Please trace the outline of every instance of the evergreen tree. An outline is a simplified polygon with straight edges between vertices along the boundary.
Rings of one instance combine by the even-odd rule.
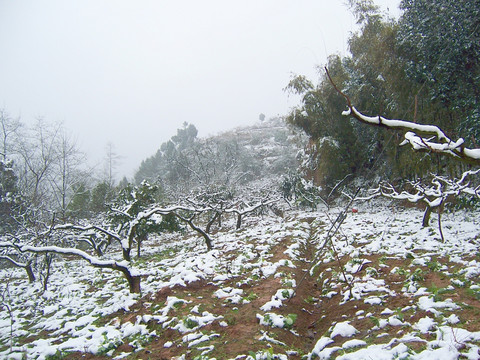
[[[99,213],[104,212],[108,210],[108,204],[112,201],[114,197],[114,193],[112,188],[111,188],[110,184],[105,181],[99,183],[91,190],[90,203],[90,210],[94,213]]]
[[[111,209],[108,214],[108,220],[114,225],[120,229],[120,232],[125,232],[131,229],[123,227],[129,224],[139,214],[158,203],[162,196],[159,186],[150,184],[144,180],[140,185],[136,185],[128,184],[122,189],[114,200]],[[140,220],[135,229],[134,238],[137,244],[137,253],[140,258],[141,243],[147,239],[149,234],[155,233],[159,233],[163,231],[175,231],[179,230],[179,226],[175,216],[173,214],[165,216],[153,216],[147,219]]]
[[[84,183],[80,183],[79,185],[74,188],[74,194],[71,201],[68,206],[67,211],[68,217],[78,219],[87,218],[90,214],[90,209],[91,195],[90,191]]]
[[[10,232],[14,230],[16,226],[15,217],[21,213],[23,207],[23,203],[21,195],[18,190],[17,183],[17,177],[13,169],[13,162],[6,160],[7,161],[0,160],[0,233]]]
[[[428,120],[454,135],[463,136],[468,143],[480,139],[480,0],[459,0],[455,1],[447,0],[403,0],[400,5],[404,12],[399,22],[400,28],[398,40],[402,47],[405,60],[407,64],[407,75],[420,84],[426,87],[429,97],[428,101],[439,105],[436,111],[440,115]],[[460,134],[455,134],[458,128]]]

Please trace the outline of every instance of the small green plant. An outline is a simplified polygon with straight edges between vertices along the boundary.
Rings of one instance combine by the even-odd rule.
[[[378,327],[380,326],[380,323],[378,318],[374,316],[371,316],[370,318],[369,316],[370,322],[371,320],[373,324]]]
[[[417,268],[413,273],[411,276],[411,280],[414,281],[424,281],[424,279],[423,270],[421,268]]]
[[[130,340],[129,345],[136,349],[142,348],[147,344],[151,342],[153,337],[149,334],[145,334],[137,333],[131,337],[131,342]]]
[[[410,273],[409,270],[408,270],[401,268],[396,268],[395,271],[395,273],[401,276],[405,276],[409,274]]]
[[[104,333],[103,335],[104,341],[102,346],[98,349],[97,354],[98,355],[111,355],[116,348],[122,344],[122,341],[118,339],[108,339],[107,335]]]
[[[401,308],[397,308],[395,311],[395,315],[400,321],[404,322],[404,313],[403,313]]]
[[[179,309],[183,307],[184,303],[184,301],[178,301],[174,303],[173,306],[175,309]]]
[[[284,318],[284,328],[289,329],[291,329],[293,326],[297,318],[297,314],[291,314],[293,313],[289,314]]]
[[[433,296],[434,301],[440,301],[442,300],[440,296],[439,290],[436,285],[432,283],[432,284],[428,289],[428,290]]]
[[[472,297],[477,300],[480,300],[480,292],[478,290],[470,289],[472,288],[467,288],[465,291],[467,295],[467,296]]]
[[[378,277],[378,272],[375,268],[371,267],[368,267],[366,270],[366,274],[370,276],[375,278]]]
[[[442,267],[442,266],[439,262],[434,259],[430,260],[432,261],[427,262],[427,267],[432,271],[439,271]]]
[[[56,353],[52,355],[48,355],[44,358],[47,360],[60,360],[67,359],[70,352],[63,351],[59,349],[57,349]]]
[[[283,298],[288,299],[292,296],[289,294],[291,294],[289,290],[285,289],[281,291],[283,292],[281,293]]]
[[[363,263],[363,259],[358,258],[354,258],[349,261],[349,262],[354,265],[359,265]]]
[[[253,359],[258,360],[256,359],[269,360],[273,360],[274,358],[273,348],[271,347],[264,351],[259,351],[255,353],[256,352],[249,351],[249,354]]]
[[[292,329],[293,325],[297,318],[297,314],[288,314],[288,315],[284,317],[280,315],[280,316],[277,317],[283,318],[281,320],[277,318],[275,322],[274,323],[274,319],[272,319],[271,314],[266,314],[265,314],[263,318],[263,323],[270,326],[274,327],[278,327],[288,329]],[[283,325],[279,325],[279,324],[278,320],[283,321]],[[272,315],[276,317],[278,316],[274,314],[272,314]]]
[[[257,296],[256,294],[252,292],[250,293],[249,293],[247,297],[246,297],[243,299],[247,301],[250,302],[258,298],[258,294]]]
[[[237,324],[237,318],[233,315],[225,315],[224,318],[225,322],[226,321],[229,326],[233,326]]]
[[[199,325],[198,321],[195,320],[187,317],[187,318],[183,320],[185,326],[189,329],[193,329],[199,326]]]

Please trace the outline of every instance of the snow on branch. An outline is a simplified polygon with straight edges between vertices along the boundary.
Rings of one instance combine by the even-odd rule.
[[[347,100],[348,109],[341,114],[345,116],[351,116],[361,122],[369,125],[383,127],[389,129],[406,131],[404,136],[405,140],[400,145],[410,144],[413,149],[417,151],[425,151],[449,155],[468,163],[475,165],[480,165],[480,149],[472,149],[465,147],[464,140],[461,138],[455,141],[451,140],[438,126],[419,124],[404,120],[395,120],[389,119],[379,116],[371,117],[363,114],[353,106],[349,97],[339,89],[333,81],[329,73],[327,68],[325,68],[328,77],[335,90]]]
[[[0,244],[0,248],[13,248],[22,253],[37,253],[35,254],[44,253],[53,253],[61,255],[68,255],[80,257],[85,260],[93,266],[99,268],[105,268],[120,271],[128,281],[131,293],[140,293],[140,277],[132,274],[129,263],[128,261],[104,260],[94,256],[80,249],[55,246],[35,246],[5,241],[1,241]]]
[[[422,223],[424,227],[429,226],[429,222],[431,211],[435,208],[439,209],[439,220],[440,218],[440,213],[445,202],[449,201],[449,197],[457,197],[462,193],[480,198],[480,185],[472,186],[467,180],[469,176],[480,174],[480,169],[465,171],[459,179],[451,179],[443,176],[433,175],[429,186],[420,180],[414,182],[409,180],[407,184],[409,188],[400,192],[390,183],[381,183],[378,188],[371,190],[370,196],[362,198],[357,196],[356,200],[369,200],[378,196],[383,196],[391,199],[400,200],[406,200],[412,203],[423,202],[426,206]],[[439,228],[441,232],[440,219],[439,221]]]
[[[15,259],[8,255],[0,255],[0,259],[9,261],[9,262],[18,267],[26,268],[25,267],[29,264],[27,263],[21,262]],[[1,247],[1,243],[0,245]]]
[[[93,231],[97,231],[111,237],[121,242],[122,238],[120,235],[113,232],[105,228],[95,225],[90,224],[85,226],[70,224],[61,224],[63,225],[58,225],[54,227],[54,230],[77,230],[79,231],[88,233],[93,230]]]
[[[480,198],[480,186],[473,187],[466,181],[468,177],[480,173],[480,169],[465,171],[459,179],[450,179],[443,176],[433,175],[430,187],[419,181],[409,181],[407,182],[411,189],[410,191],[405,191],[398,192],[390,183],[381,184],[378,188],[373,190],[373,194],[367,198],[357,198],[361,200],[366,200],[371,198],[376,195],[382,195],[393,199],[404,200],[414,203],[421,201],[425,202],[429,207],[438,207],[448,197],[452,195],[457,196],[463,193],[470,195],[475,196]]]

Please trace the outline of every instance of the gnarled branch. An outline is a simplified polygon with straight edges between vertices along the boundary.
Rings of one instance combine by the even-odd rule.
[[[353,106],[349,97],[337,87],[330,75],[328,69],[325,68],[329,80],[337,92],[346,99],[348,110],[341,112],[345,116],[351,116],[363,123],[374,126],[383,127],[389,129],[407,131],[404,135],[405,140],[400,145],[410,144],[413,150],[438,153],[448,155],[470,164],[475,165],[480,165],[480,149],[472,149],[466,147],[462,138],[455,141],[451,140],[444,132],[441,128],[433,125],[425,125],[403,120],[395,120],[389,119],[379,116],[372,117],[364,115]]]

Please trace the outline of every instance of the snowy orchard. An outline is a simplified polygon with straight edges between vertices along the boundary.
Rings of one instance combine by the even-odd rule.
[[[233,231],[235,219],[216,235],[213,250],[207,251],[199,234],[191,232],[182,237],[170,235],[149,239],[144,248],[144,258],[131,261],[132,272],[142,277],[142,295],[129,293],[123,279],[108,269],[86,271],[82,260],[55,262],[48,291],[43,292],[39,283],[29,284],[23,269],[3,269],[2,301],[0,325],[2,358],[44,358],[51,356],[71,356],[75,353],[105,354],[113,358],[145,357],[149,354],[178,359],[203,358],[293,359],[298,358],[384,359],[405,358],[478,358],[480,341],[479,323],[470,314],[478,306],[480,263],[477,255],[480,217],[477,212],[460,212],[444,215],[444,229],[446,241],[442,243],[435,228],[418,228],[422,212],[414,209],[388,208],[386,203],[377,200],[373,203],[357,204],[358,212],[349,214],[333,242],[338,256],[330,249],[323,254],[311,277],[300,283],[301,277],[308,269],[313,249],[322,243],[335,209],[328,215],[322,211],[313,213],[291,212],[283,219],[267,217],[245,219],[246,227]]]

